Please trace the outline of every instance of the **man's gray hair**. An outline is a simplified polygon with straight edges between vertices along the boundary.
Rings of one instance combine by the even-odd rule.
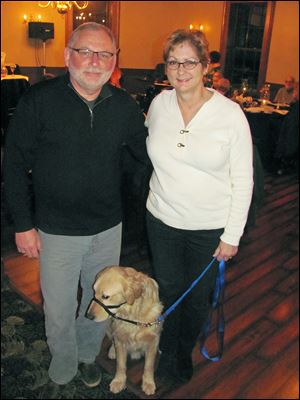
[[[112,41],[113,44],[116,48],[116,41],[114,36],[112,32],[109,28],[104,25],[94,22],[88,22],[80,25],[73,31],[70,37],[68,42],[67,47],[72,47],[74,44],[76,40],[78,35],[81,31],[86,30],[102,31],[106,32]]]

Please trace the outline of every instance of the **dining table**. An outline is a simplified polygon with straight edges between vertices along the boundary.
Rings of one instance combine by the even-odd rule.
[[[26,79],[24,80],[29,81],[29,77],[25,75],[17,74],[9,74],[2,76],[1,74],[1,81],[4,80],[13,80]]]
[[[248,107],[242,107],[247,119],[250,127],[253,143],[257,146],[263,166],[266,171],[273,172],[275,165],[274,166],[275,161],[274,157],[281,127],[284,120],[289,112],[289,106],[285,104],[275,104],[271,102],[257,102],[254,106],[250,104]]]
[[[28,76],[22,75],[6,75],[1,77],[1,116],[2,146],[5,142],[5,137],[9,122],[20,99],[24,92],[28,89],[30,85]]]

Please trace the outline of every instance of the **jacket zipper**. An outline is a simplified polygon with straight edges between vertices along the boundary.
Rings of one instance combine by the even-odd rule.
[[[93,129],[93,124],[94,116],[93,111],[89,106],[88,109],[89,107],[90,117],[91,117],[90,120],[90,126],[92,132]]]
[[[87,105],[89,109],[91,118],[91,122],[90,124],[91,130],[93,129],[94,115],[94,113],[92,109]],[[113,95],[110,95],[102,99],[96,103],[95,104],[93,109],[100,104],[105,100],[112,96]]]
[[[93,111],[84,100],[82,100],[76,91],[72,86],[73,85],[68,85],[74,92],[81,101],[88,107],[90,114],[90,124],[91,132],[93,129],[94,115]],[[99,104],[108,98],[112,96],[111,93],[110,95],[100,100],[99,102],[95,103],[94,108]]]

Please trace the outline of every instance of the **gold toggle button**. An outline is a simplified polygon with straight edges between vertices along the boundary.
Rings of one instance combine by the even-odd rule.
[[[185,145],[181,143],[177,143],[177,147],[185,147]]]
[[[189,131],[187,130],[182,129],[181,131],[180,129],[180,134],[189,133]]]

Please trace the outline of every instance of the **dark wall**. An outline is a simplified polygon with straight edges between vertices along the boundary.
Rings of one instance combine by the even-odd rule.
[[[122,78],[121,83],[123,88],[127,90],[130,94],[144,93],[146,88],[150,85],[153,81],[154,70],[144,69],[122,69]],[[43,79],[43,69],[40,67],[24,67],[20,67],[21,74],[29,76],[29,81],[31,85],[37,83]],[[65,73],[67,69],[63,67],[47,67],[46,72],[55,76],[61,75]]]
[[[125,69],[121,69],[122,73],[122,77],[121,82],[123,88],[127,90],[131,94],[141,94],[145,93],[146,89],[153,83],[154,79],[155,69]],[[35,84],[43,79],[43,69],[40,67],[20,67],[21,74],[29,76],[30,84]],[[46,72],[55,76],[61,75],[66,72],[66,67],[47,67]],[[284,85],[270,82],[266,82],[271,84],[270,91],[271,89],[271,100],[273,100],[279,88]]]
[[[31,67],[21,66],[20,68],[21,74],[28,76],[30,84],[32,85],[39,82],[43,79],[43,68],[39,67]],[[65,73],[67,68],[63,67],[47,67],[46,69],[46,73],[50,75],[48,77],[61,75]]]
[[[147,87],[153,83],[154,79],[154,70],[150,69],[122,69],[122,79],[121,81],[122,87],[132,94],[144,93]]]

